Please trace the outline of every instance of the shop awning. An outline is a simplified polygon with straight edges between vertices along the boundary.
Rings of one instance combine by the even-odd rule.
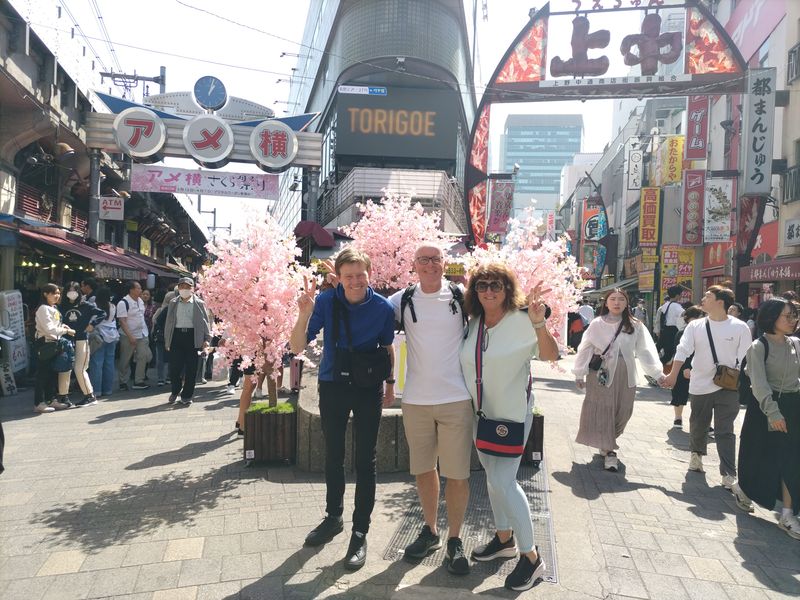
[[[638,285],[638,277],[635,277],[613,283],[597,289],[589,290],[585,290],[583,294],[586,296],[600,295],[617,288],[624,288]]]
[[[305,220],[298,223],[294,230],[294,235],[299,238],[312,238],[315,245],[321,248],[333,248],[335,244],[334,235],[319,224],[313,221]]]
[[[32,231],[21,229],[17,233],[28,241],[40,243],[48,245],[61,251],[80,256],[94,262],[103,262],[108,259],[98,250],[79,242],[64,238],[55,237]],[[121,263],[112,263],[118,266],[125,266]]]

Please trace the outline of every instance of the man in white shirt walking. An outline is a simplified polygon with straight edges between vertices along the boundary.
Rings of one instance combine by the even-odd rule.
[[[683,288],[677,284],[667,289],[667,300],[657,311],[652,328],[658,339],[657,348],[660,353],[662,364],[667,364],[672,361],[676,349],[675,339],[679,331],[683,330],[686,325],[682,317],[684,310],[680,302],[680,298]]]
[[[736,441],[734,430],[734,422],[739,410],[738,391],[723,388],[713,383],[718,364],[738,369],[752,342],[749,329],[745,323],[728,315],[727,311],[734,301],[733,291],[721,286],[711,286],[703,296],[701,306],[708,316],[691,322],[686,327],[676,351],[671,371],[663,383],[664,387],[673,387],[687,357],[694,354],[689,389],[691,407],[690,428],[690,443],[691,455],[689,471],[703,471],[702,456],[706,454],[708,439],[707,433],[713,416],[717,449],[720,459],[720,470],[723,486],[728,489],[735,485],[736,477],[735,455]]]
[[[395,309],[396,320],[402,322],[407,337],[408,357],[407,377],[402,399],[403,420],[410,453],[410,473],[415,476],[425,524],[417,539],[405,549],[405,557],[410,560],[420,560],[442,545],[437,529],[440,474],[446,478],[445,498],[449,528],[447,543],[446,565],[449,572],[458,575],[469,574],[469,563],[464,553],[460,532],[468,502],[470,462],[472,444],[473,412],[470,396],[462,376],[459,355],[465,320],[461,304],[462,292],[443,279],[444,263],[441,248],[425,245],[416,250],[414,264],[420,283],[413,287],[409,297],[405,290],[400,290],[389,298]]]
[[[135,357],[136,367],[132,389],[142,390],[150,388],[145,382],[147,365],[152,357],[149,347],[149,332],[144,318],[145,309],[144,302],[140,299],[142,288],[138,281],[130,281],[129,286],[129,294],[119,301],[116,308],[120,332],[120,354],[118,366],[120,389],[124,391],[128,389],[128,383],[130,376],[130,360]]]

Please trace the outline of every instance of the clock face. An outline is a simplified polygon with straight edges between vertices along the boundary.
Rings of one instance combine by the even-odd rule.
[[[218,110],[224,106],[227,100],[227,93],[224,84],[217,78],[213,76],[204,76],[197,80],[194,87],[194,95],[197,102],[201,107],[210,110]]]

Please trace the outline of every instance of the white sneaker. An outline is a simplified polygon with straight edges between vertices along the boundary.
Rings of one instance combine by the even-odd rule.
[[[692,452],[689,464],[689,471],[704,472],[702,459],[702,455],[696,452]]]
[[[800,541],[800,522],[795,515],[790,515],[787,517],[781,517],[779,520],[779,526],[791,537]]]
[[[619,467],[619,463],[618,458],[615,452],[609,452],[604,459],[604,469],[613,472],[617,472]]]
[[[262,389],[261,388],[257,388],[253,391],[252,398],[255,399],[259,399],[264,398],[264,394]]]
[[[735,477],[731,475],[724,475],[722,478],[722,486],[727,490],[731,490],[733,485],[735,485],[736,481]]]
[[[235,394],[236,386],[234,385],[227,385],[226,388],[226,392],[229,394]]]
[[[737,507],[745,512],[749,513],[753,513],[754,509],[753,505],[751,501],[741,489],[737,483],[733,483],[730,489],[733,494],[734,495]]]
[[[34,405],[34,412],[39,413],[47,413],[54,412],[56,409],[44,402]]]

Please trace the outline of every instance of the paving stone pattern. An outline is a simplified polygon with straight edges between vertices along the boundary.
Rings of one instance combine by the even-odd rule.
[[[239,400],[225,394],[223,381],[199,387],[195,403],[186,409],[166,405],[167,388],[119,394],[95,406],[43,415],[33,414],[31,392],[0,400],[0,416],[6,433],[6,472],[0,476],[0,598],[7,600],[114,598],[141,600],[368,598],[465,598],[479,594],[488,598],[535,598],[768,599],[800,597],[800,544],[779,530],[772,512],[757,508],[754,516],[738,512],[730,494],[721,488],[712,444],[705,474],[688,473],[687,434],[670,429],[672,418],[667,392],[641,387],[631,423],[620,442],[621,472],[606,473],[591,449],[574,444],[581,401],[566,374],[536,363],[536,400],[545,415],[545,450],[550,490],[548,499],[558,561],[558,584],[541,583],[524,595],[504,591],[502,574],[476,570],[465,578],[452,578],[440,564],[418,565],[383,558],[383,553],[417,497],[412,478],[403,473],[380,475],[377,503],[369,536],[370,550],[366,567],[354,574],[341,567],[350,528],[322,548],[302,548],[303,538],[324,514],[325,490],[322,474],[308,474],[289,466],[244,468],[241,442],[232,432]],[[352,508],[353,490],[349,484],[345,500],[347,521]],[[491,519],[485,520],[486,534],[491,536]]]

